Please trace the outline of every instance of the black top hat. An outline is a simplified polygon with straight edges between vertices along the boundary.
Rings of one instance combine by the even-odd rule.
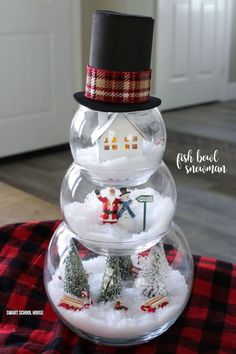
[[[91,41],[89,65],[87,67],[87,78],[85,91],[75,93],[74,96],[77,102],[92,109],[107,112],[124,112],[149,109],[160,105],[161,99],[150,96],[150,87],[151,73],[150,66],[154,20],[150,17],[138,16],[106,11],[95,11],[93,17]]]
[[[120,190],[121,194],[120,192],[120,196],[130,193],[132,192],[128,191],[126,187],[121,187]]]

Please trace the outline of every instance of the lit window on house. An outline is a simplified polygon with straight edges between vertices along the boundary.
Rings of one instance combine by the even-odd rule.
[[[137,149],[138,148],[137,144],[132,144],[132,149]]]
[[[104,145],[104,150],[109,150],[110,149],[109,145]]]
[[[125,144],[125,150],[129,150],[130,149],[130,145],[129,144]]]
[[[118,148],[118,146],[114,144],[113,146],[112,144],[112,150],[117,150]]]
[[[124,137],[124,142],[129,142],[130,141],[129,137]]]
[[[117,137],[113,137],[112,139],[112,143],[116,143],[118,141]]]
[[[137,136],[133,136],[132,139],[133,143],[134,142],[138,141],[138,137]]]
[[[108,143],[108,138],[104,138],[104,143]]]

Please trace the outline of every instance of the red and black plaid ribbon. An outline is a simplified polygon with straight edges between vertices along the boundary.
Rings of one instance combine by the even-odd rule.
[[[69,353],[96,354],[166,354],[170,353],[185,354],[207,353],[231,354],[236,353],[236,265],[205,257],[194,256],[195,270],[195,275],[192,294],[189,302],[185,310],[176,322],[166,333],[146,344],[125,348],[100,346],[86,341],[74,334],[57,318],[48,301],[43,284],[43,270],[44,256],[53,232],[60,222],[33,222],[21,224],[11,225],[0,228],[0,354]],[[9,315],[9,311],[42,311],[43,315]],[[82,257],[86,257],[89,252],[81,247]]]
[[[149,98],[150,94],[150,90],[151,70],[136,72],[114,71],[107,70],[94,68],[87,65],[87,75],[85,91],[85,96],[90,99],[103,102],[118,103],[140,103],[147,102]]]

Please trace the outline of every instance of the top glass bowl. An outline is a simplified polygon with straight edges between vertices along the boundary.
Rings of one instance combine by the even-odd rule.
[[[166,141],[166,132],[164,123],[160,113],[157,108],[143,111],[116,113],[95,111],[81,105],[73,118],[70,135],[70,145],[74,161],[87,171],[87,177],[99,184],[114,185],[121,179],[121,184],[127,185],[137,183],[144,183],[148,179],[161,163],[165,149]]]

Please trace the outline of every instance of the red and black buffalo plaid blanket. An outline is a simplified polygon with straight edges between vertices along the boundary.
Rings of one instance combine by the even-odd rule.
[[[41,353],[47,353],[112,354],[134,354],[175,353],[179,354],[206,353],[236,353],[236,266],[210,258],[194,256],[195,268],[195,276],[192,295],[185,310],[173,326],[164,334],[147,344],[125,348],[100,346],[86,341],[73,334],[57,317],[49,304],[45,291],[43,281],[43,270],[44,256],[53,232],[60,222],[33,222],[6,226],[0,228],[0,354],[16,353],[20,354]],[[32,315],[19,315],[20,311],[39,311]]]

